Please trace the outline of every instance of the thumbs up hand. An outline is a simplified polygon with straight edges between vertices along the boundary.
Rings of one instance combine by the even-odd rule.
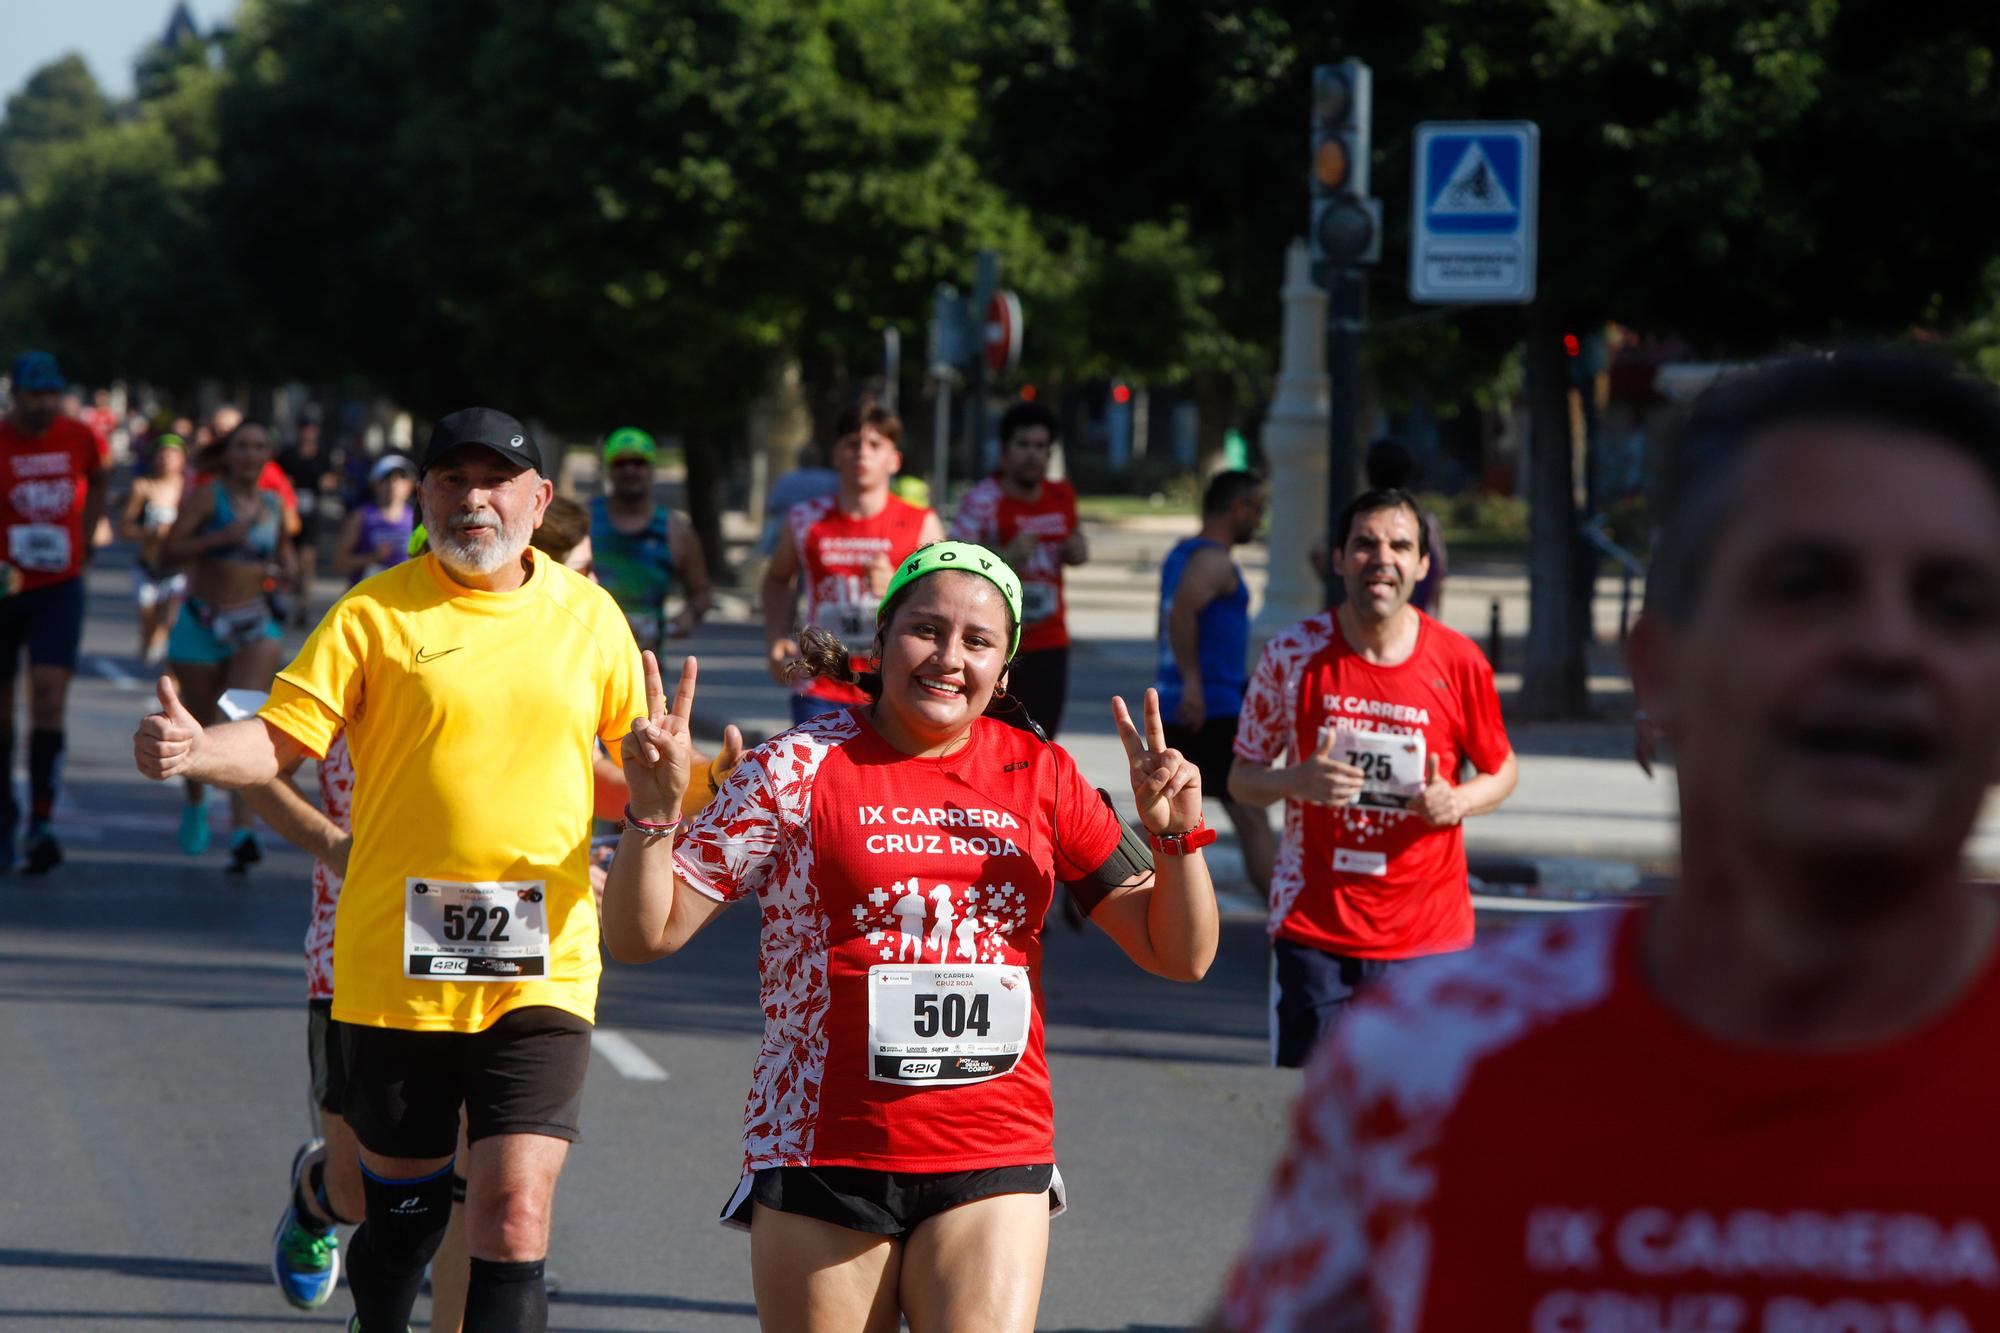
[[[1430,753],[1426,761],[1426,782],[1423,792],[1412,802],[1411,809],[1431,827],[1447,827],[1461,823],[1463,816],[1463,810],[1456,787],[1441,777],[1439,759],[1436,753]]]
[[[148,778],[162,780],[185,775],[193,767],[195,755],[204,738],[204,729],[180,700],[174,681],[170,676],[161,676],[156,685],[161,709],[143,718],[134,737],[135,760],[139,771]]]
[[[1312,754],[1288,770],[1293,797],[1309,804],[1335,806],[1352,804],[1361,792],[1365,779],[1363,770],[1335,759],[1335,730],[1331,727],[1322,728],[1320,743]]]

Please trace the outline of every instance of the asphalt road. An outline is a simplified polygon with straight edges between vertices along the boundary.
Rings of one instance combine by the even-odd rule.
[[[151,697],[133,662],[125,574],[95,571],[84,664],[72,697],[66,797],[57,818],[70,861],[47,879],[0,878],[0,1258],[0,1328],[28,1330],[342,1327],[349,1307],[344,1291],[315,1316],[289,1311],[268,1280],[269,1236],[284,1201],[286,1167],[307,1126],[301,939],[308,905],[306,859],[280,850],[242,881],[222,874],[223,837],[203,860],[184,858],[172,844],[178,792],[142,781],[131,767],[129,733]],[[1066,1330],[1173,1330],[1197,1321],[1212,1296],[1272,1159],[1297,1075],[1263,1068],[1264,939],[1253,916],[1232,913],[1217,966],[1200,986],[1176,986],[1142,975],[1099,934],[1053,927],[1047,952],[1048,1042],[1057,1093],[1058,1153],[1073,1207],[1055,1223],[1039,1327]],[[747,1239],[714,1221],[737,1176],[741,1106],[758,1034],[752,912],[728,912],[686,955],[641,969],[610,965],[602,998],[600,1039],[585,1098],[585,1133],[559,1188],[551,1267],[561,1280],[552,1330],[752,1330]]]

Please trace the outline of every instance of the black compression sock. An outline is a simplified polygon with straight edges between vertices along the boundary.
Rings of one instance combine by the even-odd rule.
[[[44,825],[50,820],[55,799],[61,760],[67,736],[62,729],[31,729],[29,744],[29,778],[32,822]]]
[[[10,830],[18,824],[19,813],[15,790],[12,764],[15,750],[15,734],[11,727],[0,728],[0,823]]]
[[[484,1260],[472,1257],[465,1315],[466,1329],[493,1330],[497,1333],[546,1333],[548,1303],[544,1275],[545,1261],[505,1262]]]
[[[424,1275],[423,1261],[407,1271],[392,1271],[384,1266],[368,1242],[369,1224],[365,1224],[354,1233],[347,1246],[345,1258],[348,1282],[361,1330],[400,1330],[406,1328],[420,1290]]]

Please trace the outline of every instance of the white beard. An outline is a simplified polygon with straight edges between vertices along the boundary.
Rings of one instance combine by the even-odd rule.
[[[482,540],[452,529],[448,523],[438,523],[427,513],[426,528],[432,549],[449,570],[477,576],[488,575],[521,558],[532,537],[532,527],[523,520],[515,531],[502,522],[499,528],[499,540]],[[483,518],[498,518],[489,511]]]

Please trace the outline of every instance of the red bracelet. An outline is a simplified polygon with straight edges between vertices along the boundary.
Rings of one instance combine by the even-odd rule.
[[[661,836],[669,833],[682,822],[682,816],[678,813],[671,819],[663,823],[650,822],[638,818],[628,801],[624,811],[624,822],[626,827],[643,833],[649,836]]]
[[[1203,821],[1193,828],[1180,833],[1155,833],[1149,835],[1152,848],[1157,853],[1169,855],[1185,855],[1215,842],[1218,834]]]

